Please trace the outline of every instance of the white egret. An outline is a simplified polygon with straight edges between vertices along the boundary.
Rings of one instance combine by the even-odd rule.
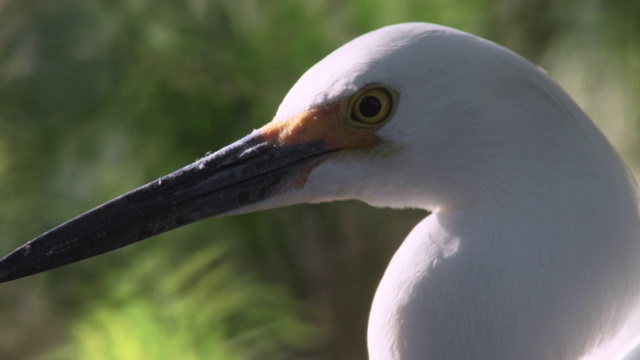
[[[394,256],[377,291],[371,311],[367,338],[371,360],[468,359],[602,360],[621,359],[640,341],[640,224],[634,179],[608,141],[564,91],[532,64],[512,52],[486,40],[445,27],[414,23],[386,27],[358,38],[335,51],[304,74],[288,93],[272,122],[235,143],[191,165],[100,206],[32,240],[0,261],[0,281],[7,281],[105,252],[206,217],[242,213],[300,203],[357,199],[375,206],[426,209],[433,213],[416,226]]]

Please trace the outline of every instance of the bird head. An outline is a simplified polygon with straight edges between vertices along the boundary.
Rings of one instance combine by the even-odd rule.
[[[409,23],[385,27],[359,37],[336,50],[307,71],[291,89],[282,102],[273,121],[257,131],[266,141],[280,147],[316,142],[323,145],[323,153],[297,172],[293,186],[281,187],[268,199],[239,210],[249,211],[304,202],[310,203],[354,199],[379,207],[437,209],[461,207],[480,201],[479,196],[494,196],[486,191],[508,180],[508,171],[532,178],[532,172],[545,154],[553,150],[548,143],[549,131],[563,124],[549,125],[549,115],[559,112],[582,113],[573,103],[541,70],[518,55],[487,40],[446,27],[421,23]]]
[[[116,249],[166,231],[209,217],[242,213],[300,203],[356,199],[378,206],[436,209],[440,207],[457,206],[469,200],[467,183],[481,184],[491,173],[491,166],[499,156],[495,146],[510,146],[510,142],[500,142],[518,131],[535,131],[535,123],[523,127],[524,119],[500,115],[510,113],[499,109],[521,106],[509,96],[515,92],[540,92],[546,81],[513,81],[541,76],[537,69],[511,52],[485,40],[449,28],[425,24],[402,24],[383,28],[355,39],[329,55],[305,73],[286,95],[273,121],[242,139],[177,171],[110,201],[51,230],[20,247],[0,261],[0,281],[12,280]],[[489,109],[485,100],[498,95],[503,100]]]

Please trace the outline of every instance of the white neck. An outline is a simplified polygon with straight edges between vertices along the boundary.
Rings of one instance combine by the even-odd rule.
[[[562,202],[563,194],[555,194],[556,198],[512,204],[504,208],[475,208],[457,212],[435,213],[417,225],[394,256],[377,291],[370,316],[369,341],[370,360],[462,359],[607,359],[640,332],[640,323],[636,322],[633,331],[622,329],[634,306],[639,309],[640,290],[637,285],[640,281],[636,263],[640,253],[639,241],[628,241],[640,229],[635,212],[620,204],[621,211],[606,213],[604,208],[589,208],[588,194],[581,210],[575,211],[576,202]],[[556,208],[545,208],[541,203],[553,202]],[[612,348],[609,344],[614,340],[623,345]],[[604,334],[621,334],[617,339]],[[617,234],[615,239],[606,235]]]

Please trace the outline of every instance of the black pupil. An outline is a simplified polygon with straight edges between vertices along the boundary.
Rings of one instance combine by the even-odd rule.
[[[358,109],[360,113],[364,116],[369,118],[377,115],[380,113],[382,106],[380,101],[377,97],[373,96],[367,96],[360,100],[358,105]]]

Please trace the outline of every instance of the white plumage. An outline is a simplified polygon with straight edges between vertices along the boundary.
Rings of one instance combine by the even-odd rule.
[[[343,46],[309,70],[289,92],[279,109],[275,120],[288,118],[305,110],[329,104],[371,83],[384,84],[398,91],[398,104],[393,118],[377,132],[382,142],[370,151],[344,153],[321,163],[311,173],[304,187],[271,200],[272,204],[358,199],[376,206],[423,208],[433,212],[410,233],[392,260],[377,291],[370,316],[368,339],[371,360],[466,359],[562,359],[607,360],[620,358],[640,340],[640,227],[634,179],[607,140],[563,90],[532,64],[512,52],[486,40],[445,27],[418,23],[390,26],[365,35]]]
[[[393,258],[379,286],[371,310],[368,334],[370,360],[619,360],[640,343],[640,223],[635,182],[613,147],[565,92],[536,67],[514,53],[488,41],[442,26],[415,23],[391,26],[369,33],[341,47],[305,73],[285,98],[274,121],[237,142],[182,169],[109,202],[39,236],[0,260],[0,282],[12,280],[109,251],[206,217],[246,212],[299,203],[357,199],[376,206],[422,208],[433,213],[415,227]]]

